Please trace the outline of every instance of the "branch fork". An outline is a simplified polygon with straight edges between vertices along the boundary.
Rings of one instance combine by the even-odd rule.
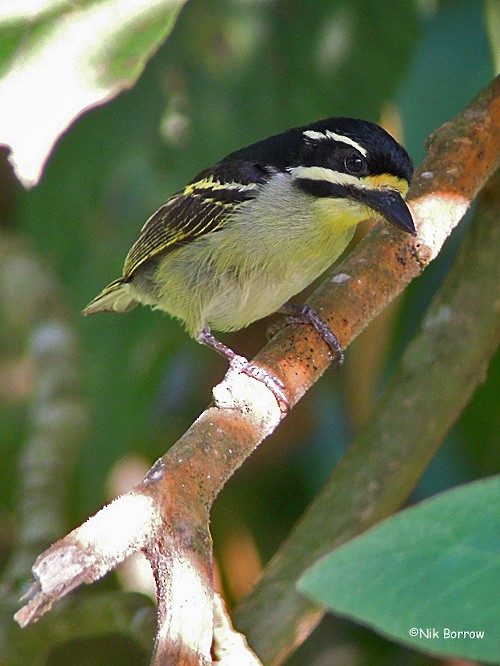
[[[281,413],[274,396],[262,383],[232,369],[214,390],[215,405],[208,408],[182,437],[154,466],[139,485],[107,506],[40,555],[32,568],[36,581],[27,594],[27,603],[14,617],[23,628],[49,610],[56,601],[83,583],[90,583],[105,575],[132,553],[141,550],[151,564],[157,584],[158,627],[153,664],[260,664],[242,637],[234,631],[221,599],[213,590],[212,545],[209,529],[209,516],[212,503],[227,480],[266,436],[270,435],[285,415]],[[417,239],[379,226],[369,234],[309,301],[336,334],[343,348],[436,257],[448,235],[462,218],[469,205],[499,165],[500,79],[495,79],[462,113],[434,133],[427,156],[408,194],[418,233]],[[292,407],[331,363],[328,347],[312,326],[294,325],[283,328],[253,361],[283,380]]]

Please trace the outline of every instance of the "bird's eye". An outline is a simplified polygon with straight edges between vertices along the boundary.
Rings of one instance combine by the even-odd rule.
[[[347,172],[353,174],[358,174],[364,169],[365,163],[362,157],[355,153],[351,153],[344,158],[344,166]]]

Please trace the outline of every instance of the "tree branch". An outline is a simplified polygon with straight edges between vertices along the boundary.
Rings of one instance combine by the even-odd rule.
[[[279,664],[310,634],[325,612],[296,591],[295,583],[308,567],[336,547],[363,532],[398,509],[409,495],[442,443],[448,431],[464,409],[478,385],[483,382],[490,360],[500,341],[500,264],[498,260],[500,248],[500,175],[498,172],[481,195],[474,220],[457,258],[444,283],[434,298],[422,323],[422,329],[408,345],[385,392],[374,411],[325,485],[267,567],[257,585],[236,611],[235,622],[266,664]]]
[[[216,405],[206,410],[178,442],[154,465],[143,482],[51,547],[36,560],[33,571],[36,581],[27,605],[15,615],[22,627],[37,618],[56,601],[81,582],[90,582],[103,575],[134,550],[142,549],[153,566],[158,586],[159,624],[154,663],[211,664],[210,644],[213,633],[213,591],[211,581],[211,545],[208,527],[210,506],[224,484],[261,441],[273,431],[283,417],[273,396],[261,383],[230,371],[214,392]],[[419,235],[416,240],[381,226],[368,236],[314,295],[310,301],[336,333],[344,348],[437,254],[444,241],[498,165],[500,157],[498,129],[500,121],[500,79],[489,85],[463,112],[433,135],[427,157],[409,194]],[[293,406],[329,365],[328,349],[310,326],[293,325],[280,332],[254,360],[282,379]],[[185,604],[200,603],[196,628],[184,614]],[[186,593],[185,580],[175,580],[177,570],[172,561],[180,562],[180,576],[186,576],[197,599]],[[185,626],[179,627],[175,614],[179,612]],[[109,533],[120,535],[114,544]]]

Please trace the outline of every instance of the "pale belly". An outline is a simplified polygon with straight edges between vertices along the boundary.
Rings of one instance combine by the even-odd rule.
[[[323,271],[312,276],[299,272],[295,275],[289,274],[286,281],[278,280],[277,276],[265,275],[256,275],[255,278],[243,285],[229,283],[215,293],[206,305],[205,316],[208,325],[215,330],[227,331],[240,329],[275,312],[293,296],[303,290]]]
[[[151,281],[138,279],[132,289],[139,301],[165,311],[184,322],[189,333],[195,338],[206,325],[217,331],[232,331],[240,329],[275,312],[293,296],[303,290],[325,271],[335,260],[349,240],[343,238],[338,247],[324,248],[314,256],[309,251],[307,259],[296,254],[295,259],[285,260],[278,250],[271,255],[263,256],[261,262],[255,254],[248,263],[247,268],[242,271],[239,265],[222,270],[215,266],[217,262],[213,255],[210,262],[205,261],[206,249],[195,243],[179,252],[173,252],[165,257],[154,277],[155,293],[151,292]]]

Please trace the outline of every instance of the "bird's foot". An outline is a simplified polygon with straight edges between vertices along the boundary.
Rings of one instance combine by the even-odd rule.
[[[286,387],[280,379],[264,368],[237,354],[230,348],[213,336],[208,326],[205,326],[198,336],[198,341],[213,349],[218,353],[228,359],[231,369],[244,374],[261,382],[270,390],[275,397],[282,413],[288,412],[290,408],[290,403],[284,391]]]
[[[275,398],[282,413],[287,413],[290,408],[290,404],[285,392],[285,385],[280,379],[264,368],[250,361],[243,356],[235,355],[230,361],[230,367],[240,373],[242,373],[262,383],[271,391]]]
[[[279,310],[286,315],[286,324],[297,323],[302,323],[311,324],[317,332],[327,344],[335,361],[338,366],[342,365],[344,358],[344,352],[337,338],[322,318],[318,314],[315,309],[308,305],[298,305],[286,303]]]

